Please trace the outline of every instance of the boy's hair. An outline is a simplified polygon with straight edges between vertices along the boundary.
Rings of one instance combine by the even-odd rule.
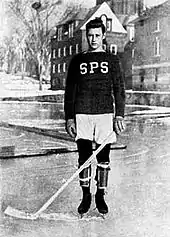
[[[101,28],[102,30],[103,35],[106,31],[106,29],[104,25],[102,20],[100,19],[102,18],[97,18],[96,16],[96,18],[90,21],[86,24],[86,33],[88,33],[89,29],[94,28]]]

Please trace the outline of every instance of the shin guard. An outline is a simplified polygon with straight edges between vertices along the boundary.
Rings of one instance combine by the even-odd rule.
[[[91,165],[89,165],[89,166],[85,168],[80,172],[79,176],[80,186],[85,187],[90,187],[91,175]]]
[[[104,191],[107,187],[108,183],[108,175],[110,168],[108,161],[107,163],[101,163],[97,164],[96,175],[95,180],[96,178],[97,184],[97,188],[99,189],[103,189]]]

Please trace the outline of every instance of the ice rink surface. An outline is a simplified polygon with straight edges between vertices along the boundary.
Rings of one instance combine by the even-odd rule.
[[[127,149],[111,150],[111,169],[109,179],[109,183],[106,198],[109,208],[109,213],[104,220],[98,214],[94,202],[94,196],[96,188],[94,178],[95,169],[96,163],[93,164],[92,183],[91,189],[93,194],[92,206],[87,216],[81,220],[77,214],[77,207],[81,200],[81,191],[77,178],[72,182],[48,208],[39,219],[33,221],[19,219],[5,215],[4,211],[8,205],[20,210],[32,213],[36,212],[61,186],[77,169],[77,161],[78,153],[74,152],[16,159],[1,159],[0,162],[0,201],[1,205],[0,220],[0,236],[5,237],[114,237],[170,237],[170,130],[170,120],[169,116],[161,117],[142,116],[139,114],[126,117],[126,130],[118,139],[119,142],[127,145]],[[30,133],[13,131],[8,129],[4,130],[2,129],[0,134],[7,134],[12,139],[17,140],[24,148],[24,144],[30,144],[30,147],[39,146],[56,145],[62,142],[54,138],[47,138]],[[64,141],[64,146],[70,145],[69,141]]]

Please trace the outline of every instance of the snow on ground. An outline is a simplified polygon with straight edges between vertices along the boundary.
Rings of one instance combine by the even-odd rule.
[[[15,75],[7,74],[3,72],[0,72],[0,98],[9,97],[24,97],[40,95],[47,95],[62,94],[65,92],[62,90],[54,91],[50,90],[50,84],[43,84],[42,87],[42,91],[39,90],[39,82],[36,80],[32,78],[28,77],[24,77],[24,81],[21,76],[22,75]],[[170,113],[170,109],[169,107],[147,106],[145,110],[134,111],[133,114],[136,115],[144,114],[165,113]],[[138,91],[138,93],[160,93],[158,94],[170,93],[170,92],[150,91]],[[131,91],[131,93],[136,93],[136,91]],[[141,106],[143,109],[146,106],[142,105]],[[134,106],[141,107],[139,106],[141,105],[132,105]],[[133,106],[131,105],[125,105],[128,106]]]
[[[26,96],[30,96],[46,94],[56,94],[56,92],[48,90],[50,89],[50,84],[43,84],[42,87],[42,91],[39,90],[39,81],[29,77],[24,77],[24,80],[23,80],[21,75],[15,75],[7,74],[3,72],[0,72],[0,96],[1,98],[6,97],[13,97]]]

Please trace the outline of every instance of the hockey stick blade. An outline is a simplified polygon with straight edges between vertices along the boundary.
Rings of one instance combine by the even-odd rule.
[[[18,210],[10,206],[8,206],[5,211],[4,213],[9,216],[10,216],[21,219],[25,219],[34,220],[38,218],[40,216],[38,216],[34,214],[27,213],[23,211]]]

